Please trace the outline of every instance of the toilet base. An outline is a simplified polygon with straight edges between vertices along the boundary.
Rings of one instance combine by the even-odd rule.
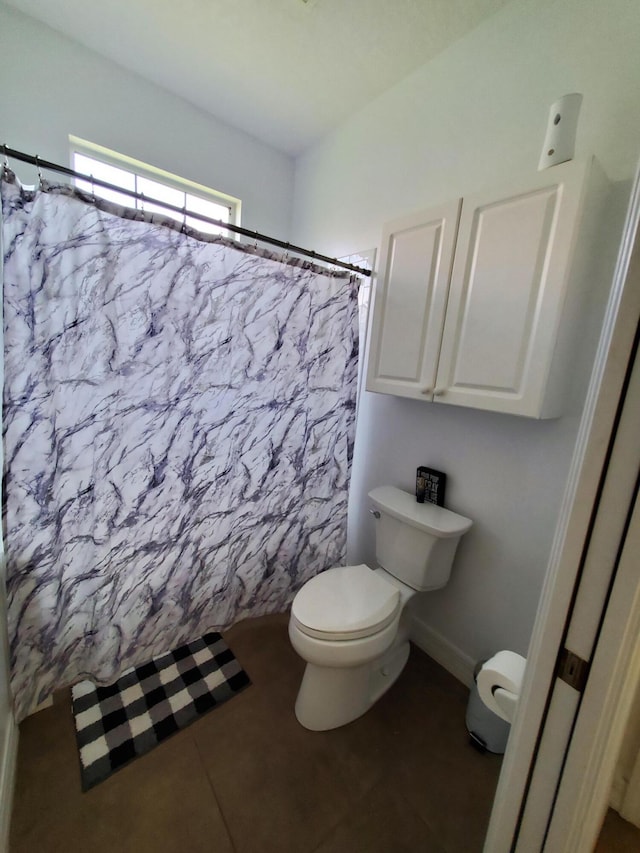
[[[392,646],[382,657],[356,667],[330,667],[307,663],[295,706],[296,717],[302,726],[313,731],[324,731],[342,726],[360,717],[387,691],[400,675],[407,661],[410,649],[409,642],[405,640]]]

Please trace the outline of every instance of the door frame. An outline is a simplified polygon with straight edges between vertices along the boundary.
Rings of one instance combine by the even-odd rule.
[[[640,575],[638,571],[640,548],[640,501],[636,495],[627,531],[621,549],[610,600],[604,619],[589,678],[575,723],[558,788],[544,848],[545,852],[580,853],[594,848],[609,804],[610,793],[620,748],[640,677]]]
[[[507,853],[518,850],[518,836],[526,813],[530,837],[539,837],[542,851],[553,808],[555,791],[562,796],[563,829],[557,822],[553,828],[555,842],[554,851],[589,850],[585,833],[593,833],[596,819],[581,827],[581,849],[571,845],[576,822],[568,815],[589,814],[601,818],[607,806],[608,792],[603,785],[591,786],[585,778],[576,790],[569,775],[563,776],[564,757],[574,728],[557,722],[546,727],[556,675],[556,663],[567,632],[567,617],[570,613],[585,561],[585,547],[594,524],[629,371],[640,314],[640,167],[635,177],[604,322],[552,548],[529,651],[524,683],[498,785],[483,853]],[[587,753],[602,765],[604,752],[613,745],[614,734],[604,708],[591,707],[588,722],[584,701],[580,711],[581,727],[600,734],[599,744],[586,743]],[[619,660],[621,671],[625,669],[625,652],[618,638],[603,631],[595,654]],[[574,714],[579,702],[567,694],[560,716],[568,721],[572,702]],[[598,567],[603,579],[611,578],[616,567],[614,558]],[[539,785],[531,785],[536,773]],[[616,685],[609,684],[613,696]]]

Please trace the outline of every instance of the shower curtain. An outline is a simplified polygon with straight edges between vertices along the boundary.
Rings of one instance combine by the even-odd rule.
[[[5,460],[3,506],[12,686],[18,720],[57,688],[87,676],[99,683],[111,683],[122,671],[213,629],[223,629],[241,618],[284,610],[299,587],[311,576],[345,559],[347,492],[353,439],[357,364],[357,281],[301,261],[284,263],[268,252],[244,248],[225,238],[200,235],[169,220],[99,201],[67,186],[45,185],[37,191],[26,190],[6,168],[3,180],[5,386],[3,428]]]

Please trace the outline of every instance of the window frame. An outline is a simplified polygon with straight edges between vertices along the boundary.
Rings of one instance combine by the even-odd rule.
[[[241,200],[206,186],[166,171],[152,165],[75,136],[69,134],[70,156],[70,168],[74,169],[74,154],[83,155],[143,178],[152,180],[171,188],[227,208],[229,212],[229,224],[241,225]],[[136,200],[131,198],[131,207],[136,207]],[[230,231],[227,236],[233,239],[235,235]],[[187,216],[191,213],[187,207]]]

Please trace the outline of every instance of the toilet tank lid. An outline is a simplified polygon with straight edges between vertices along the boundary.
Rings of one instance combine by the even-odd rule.
[[[428,502],[418,503],[414,495],[392,486],[384,486],[375,488],[369,492],[369,497],[376,508],[408,524],[438,537],[445,538],[462,535],[470,529],[473,523],[470,519],[444,508]]]

